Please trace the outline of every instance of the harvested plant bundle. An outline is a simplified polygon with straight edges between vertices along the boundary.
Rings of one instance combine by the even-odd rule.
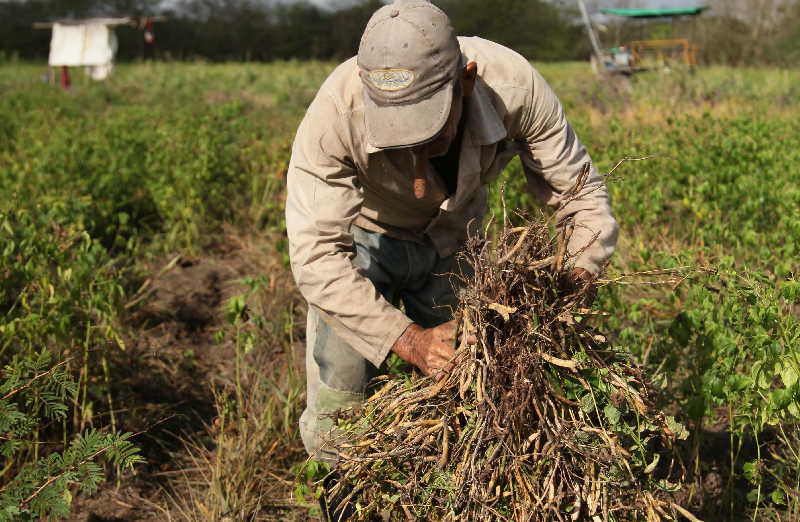
[[[473,238],[463,254],[475,273],[464,280],[465,290],[458,313],[461,329],[474,331],[478,343],[459,345],[455,367],[443,381],[426,378],[385,380],[363,408],[340,416],[336,443],[341,453],[339,485],[330,496],[345,495],[358,505],[360,520],[387,513],[392,519],[541,521],[548,520],[675,520],[677,512],[694,517],[669,500],[683,473],[671,448],[684,428],[654,408],[644,376],[625,353],[616,352],[601,335],[585,324],[590,311],[581,308],[586,289],[574,289],[565,270],[565,230],[554,241],[546,221],[506,229],[494,243]]]

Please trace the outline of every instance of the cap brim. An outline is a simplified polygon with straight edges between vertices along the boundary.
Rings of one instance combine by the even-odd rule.
[[[437,136],[443,128],[449,116],[453,99],[453,81],[448,84],[431,96],[412,104],[392,105],[377,105],[365,91],[364,95],[367,141],[376,148],[401,148],[424,144]]]

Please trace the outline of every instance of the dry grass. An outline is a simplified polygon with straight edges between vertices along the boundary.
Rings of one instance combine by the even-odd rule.
[[[185,442],[184,467],[169,484],[167,513],[170,519],[192,521],[227,520],[231,521],[282,520],[307,520],[306,507],[294,499],[295,477],[293,467],[306,458],[296,428],[303,402],[304,377],[299,343],[295,341],[297,321],[303,310],[289,272],[280,265],[280,257],[273,251],[275,242],[271,237],[245,238],[233,236],[229,238],[242,260],[241,271],[247,274],[270,275],[240,281],[241,297],[232,299],[226,304],[227,325],[221,330],[235,358],[213,383],[217,415],[202,434]]]
[[[233,521],[254,520],[289,520],[302,518],[304,508],[293,499],[294,477],[290,469],[302,456],[293,431],[296,417],[293,410],[300,401],[294,395],[301,387],[290,378],[280,382],[276,377],[279,372],[287,370],[288,366],[275,367],[275,375],[258,377],[260,381],[249,387],[243,405],[237,407],[228,392],[220,391],[218,397],[219,416],[207,430],[213,445],[200,441],[187,441],[188,465],[174,482],[171,494],[171,511],[176,519],[191,521],[228,520]],[[256,359],[262,368],[274,367],[273,362],[263,357]]]

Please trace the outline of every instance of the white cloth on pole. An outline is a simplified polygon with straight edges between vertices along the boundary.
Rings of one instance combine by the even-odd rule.
[[[110,76],[113,69],[113,63],[107,63],[109,64],[94,66],[86,66],[86,74],[94,80],[105,80]]]
[[[83,65],[83,50],[85,42],[85,26],[81,25],[63,25],[57,23],[53,25],[49,59],[49,65],[54,66],[74,66]]]
[[[98,66],[107,71],[105,78],[110,71],[117,48],[117,39],[113,30],[103,23],[73,24],[66,25],[57,23],[53,25],[49,61],[50,66]]]

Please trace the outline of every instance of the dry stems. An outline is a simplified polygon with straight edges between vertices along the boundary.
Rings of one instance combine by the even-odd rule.
[[[586,288],[576,289],[568,278],[567,226],[554,237],[545,219],[506,229],[494,243],[472,238],[463,255],[475,272],[464,280],[465,292],[457,315],[462,331],[474,331],[478,343],[458,345],[455,369],[442,381],[425,378],[386,381],[360,410],[340,413],[334,441],[342,456],[338,471],[343,478],[331,496],[352,487],[349,498],[359,506],[359,519],[388,514],[392,519],[549,521],[554,520],[677,520],[677,511],[689,513],[674,504],[669,491],[678,488],[683,472],[672,448],[675,437],[684,435],[682,427],[656,409],[645,376],[626,354],[615,351],[600,334],[586,323],[592,312],[583,308]]]

